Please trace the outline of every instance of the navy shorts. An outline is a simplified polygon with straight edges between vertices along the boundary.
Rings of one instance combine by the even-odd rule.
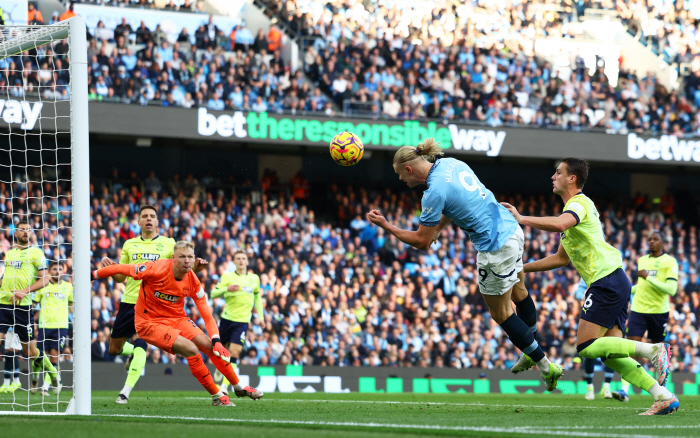
[[[222,343],[231,343],[243,346],[245,344],[246,336],[249,325],[248,323],[236,322],[221,318],[219,326],[220,335]]]
[[[39,350],[45,353],[55,348],[60,354],[67,345],[68,332],[68,328],[39,328],[38,330],[37,343]]]
[[[112,338],[131,338],[136,332],[134,321],[135,313],[135,304],[132,304],[121,302],[120,307],[115,319],[111,335]]]
[[[18,336],[21,342],[29,342],[33,337],[33,323],[32,306],[18,306],[10,304],[2,304],[0,307],[0,333],[6,334],[11,326]]]
[[[611,329],[617,325],[624,332],[626,323],[631,292],[631,284],[625,272],[619,268],[610,274],[594,282],[587,291],[582,309],[581,319]]]
[[[669,317],[669,313],[668,312],[660,314],[648,314],[631,311],[626,332],[626,337],[643,337],[648,332],[647,338],[654,343],[658,343],[664,341],[666,334],[666,329]]]

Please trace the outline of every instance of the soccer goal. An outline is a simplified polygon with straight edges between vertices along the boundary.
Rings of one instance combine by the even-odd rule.
[[[0,26],[0,251],[2,278],[0,300],[0,360],[3,364],[3,384],[0,390],[0,414],[60,414],[89,415],[91,411],[91,285],[88,279],[91,254],[88,107],[88,71],[85,21],[78,16],[51,26]]]

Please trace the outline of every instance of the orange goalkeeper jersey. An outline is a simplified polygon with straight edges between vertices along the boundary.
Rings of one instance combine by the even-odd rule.
[[[188,317],[184,310],[185,300],[188,297],[192,298],[206,324],[207,330],[210,336],[218,335],[218,329],[209,309],[206,299],[206,294],[202,288],[201,283],[193,271],[189,271],[182,280],[178,280],[174,277],[172,265],[173,259],[162,259],[142,264],[119,264],[100,269],[94,272],[93,278],[104,278],[116,274],[122,274],[142,281],[137,302],[135,308],[135,318],[148,320],[163,319],[179,319]]]

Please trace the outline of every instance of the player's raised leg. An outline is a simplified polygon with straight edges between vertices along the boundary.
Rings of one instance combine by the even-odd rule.
[[[517,315],[529,328],[536,342],[537,339],[537,310],[534,301],[528,292],[524,280],[524,274],[522,270],[518,274],[519,282],[514,285],[511,298],[516,307]],[[523,353],[510,370],[515,374],[528,370],[536,364],[527,354]]]
[[[230,401],[229,397],[221,392],[215,382],[211,374],[204,363],[200,354],[200,350],[194,342],[182,336],[178,336],[175,340],[170,350],[175,353],[183,356],[187,359],[191,372],[204,387],[212,396],[212,405],[217,406],[236,406]],[[165,329],[169,333],[176,333],[178,330],[170,330]],[[203,334],[198,336],[206,338]]]
[[[639,363],[630,357],[634,355],[650,358],[655,364],[664,360],[668,362],[667,349],[662,345],[640,343],[622,338],[622,332],[618,325],[609,329],[586,320],[581,319],[579,325],[577,350],[583,358],[601,358],[605,365],[617,372],[626,380],[633,385],[650,393],[656,401],[651,408],[641,415],[662,415],[673,412],[679,408],[679,402],[675,396],[644,370]]]
[[[212,361],[219,372],[233,385],[234,391],[237,397],[248,397],[254,400],[262,398],[264,394],[260,391],[249,386],[242,386],[239,381],[238,377],[232,364],[228,361],[216,354],[212,340],[202,333],[201,335],[195,336],[192,340],[201,352],[205,353]],[[214,341],[219,343],[221,350],[223,347],[217,337]]]
[[[546,384],[547,391],[551,391],[556,388],[558,379],[562,374],[562,367],[550,362],[536,340],[534,335],[535,331],[531,329],[533,318],[536,322],[536,316],[531,308],[524,312],[531,323],[530,327],[513,312],[511,301],[523,303],[523,309],[528,307],[523,301],[527,301],[527,291],[524,285],[524,278],[522,256],[524,248],[524,234],[518,226],[513,234],[502,247],[495,251],[477,253],[477,260],[480,291],[489,308],[492,318],[502,327],[514,345],[538,367]]]

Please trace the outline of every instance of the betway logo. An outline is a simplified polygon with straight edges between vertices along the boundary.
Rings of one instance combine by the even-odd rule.
[[[32,103],[27,101],[8,100],[0,99],[0,114],[2,115],[2,119],[8,124],[21,124],[20,128],[24,130],[32,130],[40,116],[41,110],[43,106],[43,102],[36,102]]]
[[[700,162],[700,141],[686,140],[680,140],[674,136],[664,135],[659,138],[642,139],[635,134],[628,134],[628,157],[632,159],[640,159],[645,157],[650,160],[657,160],[661,159],[665,161],[689,162],[691,161]]]
[[[448,126],[452,139],[452,145],[459,150],[472,150],[486,152],[486,156],[498,156],[506,136],[506,132],[502,131],[497,132],[479,129],[460,129],[455,125],[452,124]]]
[[[428,138],[434,138],[445,147],[453,147],[458,150],[473,150],[494,157],[499,155],[507,132],[479,129],[465,129],[451,124],[446,127],[440,126],[434,122],[422,123],[415,121],[405,121],[400,124],[390,124],[379,122],[367,122],[355,119],[307,119],[300,117],[276,116],[272,117],[265,112],[257,113],[236,111],[232,115],[226,114],[216,115],[208,112],[207,108],[199,108],[197,128],[200,135],[209,136],[216,134],[226,138],[230,137],[266,140],[279,140],[321,144],[330,142],[338,132],[349,131],[359,136],[366,145],[397,147],[408,145],[415,145]]]

